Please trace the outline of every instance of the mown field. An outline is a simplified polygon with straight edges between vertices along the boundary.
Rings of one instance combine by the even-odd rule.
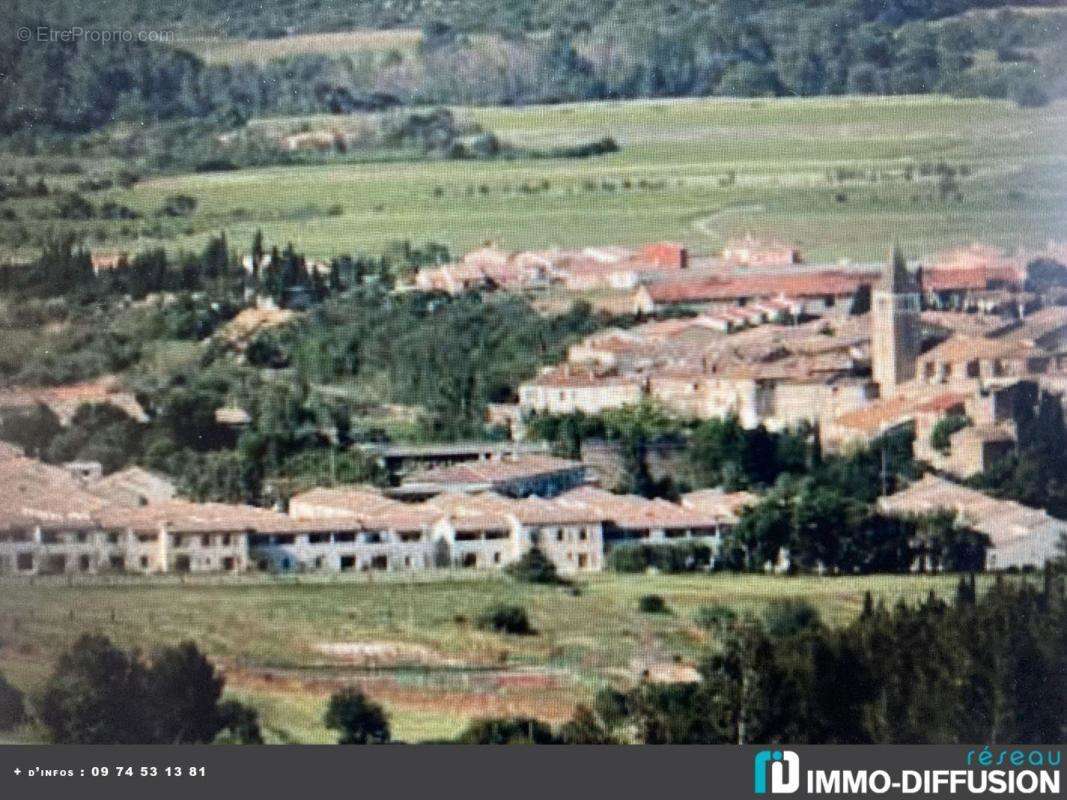
[[[625,685],[637,679],[643,670],[695,664],[711,642],[693,618],[700,605],[722,604],[758,616],[773,598],[802,597],[815,604],[828,624],[844,624],[860,613],[865,590],[888,603],[921,601],[931,590],[952,597],[956,579],[942,576],[882,576],[866,578],[777,577],[724,575],[638,576],[604,574],[582,580],[578,597],[563,589],[520,585],[499,577],[468,577],[419,581],[307,578],[190,579],[186,585],[167,579],[69,585],[59,579],[7,582],[0,586],[0,672],[21,688],[32,693],[46,679],[56,656],[83,631],[103,632],[122,645],[150,652],[155,646],[192,638],[226,670],[228,692],[258,707],[270,741],[327,742],[332,735],[320,723],[328,694],[345,684],[358,684],[387,707],[397,739],[413,741],[453,737],[471,718],[523,713],[558,722],[567,718],[576,702],[587,700],[604,684]],[[472,623],[479,613],[495,603],[515,603],[527,609],[537,635],[519,637],[479,632]],[[651,593],[663,595],[671,612],[651,615],[638,612],[638,598]]]
[[[229,64],[245,62],[264,63],[273,59],[312,54],[336,56],[364,53],[407,52],[414,50],[422,40],[422,33],[416,29],[391,29],[387,30],[357,30],[329,33],[304,34],[264,39],[203,39],[183,40],[179,43],[181,48],[191,51],[208,63],[219,64]]]
[[[668,238],[688,242],[695,252],[714,252],[728,236],[749,232],[794,240],[814,259],[879,259],[895,240],[916,256],[950,245],[982,240],[1009,247],[1041,245],[1067,226],[1067,102],[1036,109],[1020,109],[999,101],[923,98],[644,101],[503,109],[459,109],[514,144],[545,146],[589,141],[610,134],[623,146],[617,154],[581,160],[448,161],[284,167],[162,177],[121,190],[93,194],[93,201],[116,200],[151,216],[170,194],[183,193],[197,198],[199,207],[164,244],[171,249],[201,246],[209,234],[225,229],[235,243],[249,242],[259,226],[270,241],[291,242],[310,255],[322,257],[360,249],[374,251],[397,239],[442,241],[460,252],[490,240],[518,248],[643,242]],[[958,179],[959,197],[941,198],[935,175],[922,175],[941,161],[965,172]],[[158,242],[143,238],[123,244],[134,249]],[[328,128],[331,117],[311,121]]]

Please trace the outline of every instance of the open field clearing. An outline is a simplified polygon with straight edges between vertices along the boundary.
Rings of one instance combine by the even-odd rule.
[[[590,141],[610,134],[623,146],[620,153],[595,158],[498,161],[446,161],[282,167],[163,177],[93,196],[97,200],[113,199],[150,216],[173,193],[189,194],[198,200],[197,210],[164,245],[173,250],[202,246],[208,235],[226,229],[232,242],[247,243],[259,226],[270,242],[289,242],[315,258],[357,250],[375,251],[394,239],[437,240],[460,252],[492,239],[512,248],[638,243],[668,238],[688,242],[696,252],[715,251],[726,237],[749,232],[794,240],[813,259],[880,259],[895,240],[914,255],[978,239],[1007,247],[1042,245],[1067,227],[1067,102],[1031,110],[996,101],[927,98],[642,101],[525,108],[459,110],[509,142],[538,147]],[[942,199],[933,169],[939,161],[961,169],[958,195]],[[144,237],[122,244],[134,250],[161,242]],[[318,118],[325,128],[333,118]]]
[[[61,580],[7,581],[0,589],[0,671],[23,690],[34,691],[46,679],[56,655],[86,630],[105,633],[121,645],[149,651],[159,645],[193,638],[226,672],[228,692],[259,707],[268,736],[275,741],[324,742],[331,738],[320,722],[327,696],[342,685],[359,684],[388,708],[396,738],[411,741],[452,737],[473,717],[525,713],[557,722],[567,719],[575,703],[589,699],[603,683],[629,684],[646,669],[655,674],[695,664],[710,641],[692,619],[701,605],[721,604],[758,615],[771,599],[802,596],[817,606],[828,624],[844,624],[860,613],[865,590],[888,603],[921,601],[931,590],[951,599],[956,580],[953,576],[881,576],[865,578],[772,577],[727,575],[631,576],[606,573],[583,580],[579,597],[563,589],[516,584],[498,576],[429,580],[270,579],[266,578],[115,581],[68,584]],[[476,631],[472,620],[495,603],[513,603],[525,607],[538,634],[519,638]],[[638,598],[651,592],[665,597],[670,614],[639,614]]]
[[[292,56],[312,54],[336,56],[364,53],[406,52],[414,50],[422,40],[421,31],[413,29],[393,29],[389,30],[358,30],[330,33],[305,34],[266,39],[211,39],[184,41],[179,42],[181,48],[192,52],[210,64],[230,64],[244,62],[264,63],[271,60]]]

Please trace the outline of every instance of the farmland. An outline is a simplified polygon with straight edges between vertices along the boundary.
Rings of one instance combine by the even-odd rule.
[[[191,51],[208,63],[217,64],[228,64],[246,62],[264,63],[272,59],[311,54],[332,56],[395,51],[402,52],[414,50],[422,39],[421,32],[413,29],[392,29],[388,30],[357,30],[333,33],[303,34],[270,39],[205,39],[180,42],[182,47]]]
[[[925,98],[638,101],[504,109],[456,109],[515,145],[542,147],[614,137],[622,147],[619,153],[586,159],[456,161],[426,160],[384,164],[345,162],[158,177],[125,189],[93,193],[92,200],[124,203],[150,218],[169,195],[185,194],[198,199],[196,211],[162,237],[110,234],[106,247],[142,248],[161,243],[172,250],[200,247],[209,235],[226,230],[232,242],[247,243],[259,227],[270,242],[289,242],[316,258],[357,250],[376,251],[395,239],[441,242],[460,252],[491,239],[514,249],[670,240],[687,241],[695,252],[714,252],[728,236],[749,232],[795,240],[812,259],[878,259],[895,240],[915,255],[978,239],[1006,247],[1037,246],[1061,234],[1067,221],[1067,102],[1020,110],[1000,101]],[[959,169],[958,191],[942,198],[933,169],[941,161]],[[306,119],[312,127],[330,128],[336,117]]]
[[[859,614],[866,589],[889,605],[902,598],[914,604],[932,590],[951,598],[954,577],[890,576],[859,578],[669,575],[626,576],[606,573],[583,579],[578,597],[563,589],[516,584],[498,576],[411,580],[223,578],[154,579],[70,584],[47,580],[5,583],[0,594],[0,672],[31,693],[46,677],[57,654],[84,631],[103,632],[122,645],[150,651],[156,646],[192,638],[226,670],[229,693],[258,707],[271,741],[329,742],[320,718],[327,696],[342,684],[358,683],[387,707],[397,738],[410,741],[451,737],[471,718],[522,712],[557,722],[568,717],[575,702],[589,700],[600,685],[632,683],[643,671],[695,664],[709,643],[708,634],[693,622],[699,606],[721,604],[758,615],[776,597],[804,597],[818,607],[827,624],[844,624]],[[488,606],[505,601],[526,607],[537,635],[514,637],[477,631],[471,622]],[[664,596],[669,614],[639,614],[638,598],[650,592]]]

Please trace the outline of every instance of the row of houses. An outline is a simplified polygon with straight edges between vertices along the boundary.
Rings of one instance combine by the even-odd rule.
[[[276,572],[330,572],[413,571],[444,568],[499,569],[520,559],[532,547],[538,545],[564,575],[601,570],[607,549],[623,541],[669,542],[693,538],[717,547],[749,496],[697,492],[678,503],[615,495],[589,485],[557,484],[558,493],[549,498],[524,493],[531,475],[546,467],[532,464],[519,479],[522,464],[505,464],[497,481],[483,464],[484,481],[467,492],[448,490],[447,469],[435,472],[441,481],[430,497],[418,502],[404,502],[364,487],[320,488],[292,497],[287,513],[234,504],[196,503],[174,499],[126,501],[121,494],[98,492],[63,468],[48,466],[6,447],[0,449],[0,573],[16,575],[126,573],[136,574],[263,571]],[[499,494],[494,487],[517,492],[518,497]]]

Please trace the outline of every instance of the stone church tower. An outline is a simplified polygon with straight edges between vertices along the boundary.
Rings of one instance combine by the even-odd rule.
[[[921,344],[920,289],[915,276],[908,272],[903,256],[898,249],[894,249],[892,256],[872,294],[872,332],[871,350],[873,378],[878,383],[882,397],[893,396],[900,384],[914,379]]]

